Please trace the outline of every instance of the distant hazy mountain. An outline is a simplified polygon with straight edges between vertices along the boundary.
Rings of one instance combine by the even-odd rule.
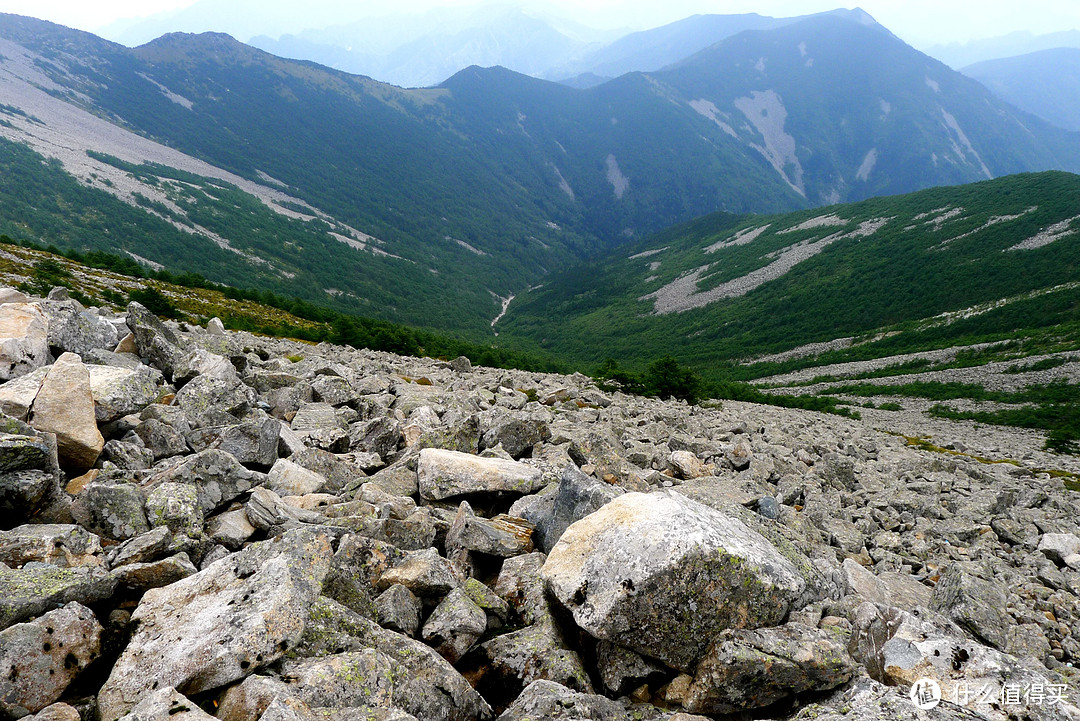
[[[404,87],[422,87],[438,84],[469,65],[500,66],[529,75],[543,75],[552,65],[564,63],[583,54],[596,44],[561,33],[547,21],[524,13],[517,8],[497,6],[465,11],[455,8],[441,8],[419,16],[392,16],[283,36],[277,40],[264,36],[253,38],[250,44],[279,56],[309,60]]]
[[[958,69],[988,60],[1017,56],[1054,48],[1069,47],[1080,48],[1080,31],[1069,30],[1049,34],[1035,35],[1028,31],[1019,31],[1002,36],[963,43],[952,43],[924,48],[925,52],[952,67]]]
[[[1068,130],[1080,131],[1080,48],[1055,48],[1019,56],[987,61],[963,68],[962,73],[979,81],[1001,98],[1026,111]]]

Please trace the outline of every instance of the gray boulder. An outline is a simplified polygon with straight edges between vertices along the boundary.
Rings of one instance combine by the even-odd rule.
[[[277,458],[280,435],[280,421],[270,418],[265,420],[230,424],[222,426],[209,426],[191,431],[186,437],[191,448],[196,452],[213,449],[223,451],[232,455],[239,463],[265,469],[271,467]]]
[[[573,615],[578,625],[598,639],[608,640],[686,671],[692,670],[714,636],[726,628],[753,628],[778,624],[790,610],[806,603],[807,584],[794,565],[765,539],[738,520],[673,492],[625,494],[568,528],[547,558],[541,573],[548,589]]]
[[[398,632],[410,637],[415,637],[420,626],[422,604],[419,598],[403,585],[394,584],[374,599],[379,624],[385,628]]]
[[[118,721],[211,721],[215,718],[204,711],[196,704],[170,686],[166,686],[147,693],[129,712]]]
[[[91,392],[94,401],[96,418],[99,423],[111,422],[126,415],[138,413],[148,405],[154,402],[163,392],[163,378],[159,372],[153,369],[141,366],[136,370],[103,365],[88,365]]]
[[[201,572],[163,588],[147,591],[133,615],[137,630],[97,696],[101,718],[114,719],[126,714],[152,689],[166,686],[181,687],[194,694],[228,685],[277,660],[302,637],[307,611],[319,594],[332,555],[327,537],[310,532],[296,530],[218,561]]]
[[[0,562],[14,568],[33,562],[47,563],[62,568],[87,566],[94,567],[103,565],[104,554],[99,538],[79,526],[70,524],[36,524],[20,526],[0,533]]]
[[[116,326],[96,315],[87,311],[74,301],[43,301],[41,307],[48,317],[48,344],[54,355],[70,352],[83,356],[93,350],[110,350],[115,347],[119,340],[119,334]]]
[[[982,642],[999,649],[1005,648],[1012,620],[1007,614],[1007,595],[1000,586],[976,576],[959,563],[953,563],[941,576],[933,591],[929,604],[930,608],[945,615]]]
[[[6,381],[26,374],[46,364],[49,358],[48,335],[48,318],[38,305],[26,303],[6,303],[0,306],[0,381]]]
[[[81,526],[102,537],[118,541],[123,541],[150,530],[144,509],[144,500],[135,484],[91,482],[82,489],[72,504],[71,513],[74,518]]]
[[[484,458],[454,451],[429,448],[421,450],[417,466],[417,475],[421,497],[430,500],[439,500],[452,497],[480,493],[503,492],[521,494],[533,493],[544,485],[542,473],[537,469],[518,462],[494,458]]]
[[[104,440],[97,427],[93,396],[91,392],[89,371],[76,354],[64,353],[53,365],[45,377],[30,410],[29,422],[36,430],[56,434],[58,456],[61,466],[77,474],[89,469],[95,463],[104,445]]]
[[[568,465],[562,471],[556,492],[523,497],[511,505],[510,514],[522,517],[534,524],[535,528],[533,538],[537,547],[545,553],[549,553],[568,526],[590,514],[626,491],[620,488],[597,480],[581,472],[576,466]]]
[[[151,477],[146,484],[149,488],[162,483],[177,483],[191,485],[196,489],[200,509],[205,516],[226,505],[240,496],[265,482],[265,475],[245,468],[229,453],[216,449],[209,449],[186,458],[176,465]]]
[[[0,712],[5,718],[16,718],[40,711],[59,699],[68,686],[100,653],[102,628],[90,610],[79,603],[72,602],[31,622],[15,624],[0,632]]]
[[[468,650],[472,648],[487,629],[487,614],[460,588],[455,588],[440,602],[422,628],[422,638],[452,664],[456,664]]]
[[[116,581],[100,568],[82,567],[64,569],[45,564],[31,563],[20,569],[9,569],[0,565],[0,630],[13,624],[34,618],[65,604],[75,601],[85,605],[92,605],[110,598],[116,589]]]

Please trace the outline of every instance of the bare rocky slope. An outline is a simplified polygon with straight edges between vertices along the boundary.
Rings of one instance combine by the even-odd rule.
[[[280,340],[161,322],[136,303],[121,315],[81,307],[60,289],[40,300],[3,288],[0,298],[0,604],[0,717],[47,719],[395,720],[676,719],[723,717],[774,719],[1078,719],[1080,508],[1062,478],[1025,464],[997,464],[911,448],[904,438],[847,418],[740,403],[703,407],[602,392],[583,376],[555,376]],[[945,699],[930,711],[918,708],[908,692],[920,678],[935,681]]]

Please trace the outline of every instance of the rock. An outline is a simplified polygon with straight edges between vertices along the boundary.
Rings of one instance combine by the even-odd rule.
[[[146,693],[130,711],[119,720],[122,721],[213,721],[214,717],[206,713],[197,705],[178,692],[171,685]]]
[[[25,294],[13,288],[4,286],[5,287],[0,287],[0,304],[11,304],[13,303],[22,304],[30,302],[30,298]]]
[[[475,578],[467,578],[463,589],[467,596],[487,614],[487,629],[490,631],[502,628],[508,621],[510,617],[510,605],[500,597],[490,588]]]
[[[668,459],[669,463],[675,471],[677,477],[684,479],[692,479],[701,477],[711,475],[711,470],[695,455],[689,451],[683,450],[676,450],[671,453]]]
[[[547,558],[543,553],[535,552],[526,555],[509,558],[504,561],[494,588],[495,593],[506,602],[517,614],[525,625],[532,625],[550,613],[540,572]]]
[[[336,494],[355,482],[366,478],[365,472],[382,466],[381,458],[373,454],[353,453],[339,456],[317,448],[309,448],[305,447],[287,459],[292,462],[323,477],[325,481],[323,488],[324,492]],[[415,492],[415,475],[413,481],[412,492]]]
[[[374,649],[394,662],[393,674],[392,705],[413,715],[420,721],[489,721],[494,715],[486,702],[450,664],[431,648],[419,642],[383,628],[326,598],[320,598],[312,609],[303,640],[297,650],[307,656],[323,656],[334,653]]]
[[[258,529],[250,523],[244,510],[240,509],[233,511],[228,511],[210,518],[206,525],[205,532],[214,542],[218,543],[232,551],[238,550],[249,540],[254,536]]]
[[[162,483],[176,483],[192,485],[196,490],[199,506],[204,516],[208,515],[265,482],[265,475],[244,468],[233,456],[223,450],[209,449],[191,456],[171,468],[153,476],[145,484],[151,488]]]
[[[151,468],[155,459],[153,450],[146,448],[137,436],[138,443],[125,442],[114,439],[107,441],[104,446],[101,459],[111,463],[121,470],[143,470]]]
[[[451,369],[457,373],[469,373],[472,369],[472,365],[470,360],[464,356],[460,356],[449,362],[449,364]]]
[[[842,563],[842,569],[849,593],[859,596],[865,601],[893,606],[909,611],[921,606],[930,606],[932,590],[910,577],[892,572],[884,572],[878,577],[849,557]]]
[[[849,684],[840,688],[827,699],[814,701],[805,706],[792,718],[796,721],[986,721],[988,717],[969,708],[943,703],[928,711],[920,711],[914,706],[910,697],[910,687],[891,688],[863,675],[855,679]]]
[[[386,417],[378,417],[362,423],[356,424],[349,432],[351,442],[349,449],[377,453],[383,460],[395,453],[403,439],[400,424],[397,420]]]
[[[741,439],[730,448],[725,451],[725,459],[735,471],[741,471],[749,468],[753,458],[753,453],[750,444],[746,439]]]
[[[133,430],[145,447],[151,451],[154,460],[185,454],[190,450],[186,439],[173,427],[156,419],[152,418],[141,423]]]
[[[544,418],[530,414],[523,416],[511,416],[502,418],[484,432],[480,440],[480,449],[493,448],[500,445],[514,460],[531,453],[536,444],[549,440],[552,435],[548,424]]]
[[[517,688],[541,680],[552,681],[566,687],[591,694],[594,690],[579,653],[569,648],[552,617],[547,614],[536,623],[519,630],[499,635],[481,644],[481,649],[497,679],[492,685],[503,690]]]
[[[204,514],[200,506],[197,489],[187,484],[166,482],[155,484],[147,496],[145,504],[146,517],[152,527],[165,527],[173,534],[201,537],[203,533],[203,520]]]
[[[0,632],[0,714],[12,719],[40,711],[59,699],[68,686],[100,653],[102,628],[90,610],[81,604],[72,602],[31,622],[13,625]]]
[[[1080,537],[1070,533],[1047,533],[1040,538],[1037,550],[1051,560],[1063,564],[1066,558],[1073,555],[1080,554]]]
[[[172,539],[172,534],[167,527],[162,526],[130,539],[110,550],[109,559],[110,566],[114,569],[132,563],[144,563],[155,560],[163,555],[170,546]]]
[[[756,505],[757,512],[763,517],[772,520],[777,520],[780,515],[780,505],[774,496],[763,496],[757,500]]]
[[[511,506],[510,513],[524,518],[535,525],[533,538],[537,547],[546,553],[552,549],[568,526],[590,514],[626,491],[620,488],[598,481],[582,473],[576,466],[567,465],[562,472],[555,493],[524,497]]]
[[[394,680],[397,663],[382,653],[370,647],[361,650],[345,652],[314,658],[288,659],[282,665],[283,675],[288,679],[292,692],[309,706],[338,709],[363,706],[388,707],[393,703]]]
[[[790,610],[806,603],[807,584],[794,565],[765,539],[738,520],[675,493],[625,494],[568,528],[545,561],[542,573],[547,588],[573,615],[578,625],[598,639],[608,640],[686,671],[691,671],[715,635],[726,628],[754,628],[779,623]]]
[[[959,563],[953,563],[941,576],[933,591],[928,607],[945,615],[982,642],[999,649],[1004,649],[1007,642],[1008,629],[1013,624],[1007,615],[1007,597],[1002,588],[969,572]]]
[[[278,459],[274,464],[267,477],[265,487],[283,496],[290,495],[303,495],[315,493],[322,493],[328,485],[327,479],[321,475],[287,459]]]
[[[404,586],[395,583],[374,599],[379,624],[385,628],[398,632],[410,637],[415,637],[420,626],[422,606],[420,599]]]
[[[225,426],[233,424],[255,404],[255,394],[251,389],[237,381],[231,383],[211,376],[199,375],[178,391],[174,403],[181,409],[191,421],[194,428],[202,428],[214,426]]]
[[[100,423],[106,423],[140,411],[148,405],[156,401],[162,393],[162,385],[163,379],[160,373],[150,368],[141,367],[137,370],[101,365],[86,365],[90,379],[90,387],[95,407],[95,418]]]
[[[219,336],[225,335],[225,329],[222,321],[219,318],[215,317],[209,320],[206,325],[206,329],[209,334]]]
[[[422,597],[442,597],[464,584],[464,579],[456,568],[433,548],[408,554],[405,560],[384,572],[377,583],[380,588],[386,588],[395,584],[403,585],[416,595]]]
[[[198,572],[186,553],[179,553],[172,557],[153,562],[126,564],[114,570],[112,574],[117,581],[119,586],[140,592],[144,592],[150,589],[164,587],[188,577]]]
[[[298,508],[285,503],[276,493],[260,487],[253,490],[243,508],[249,522],[259,530],[266,531],[298,528],[304,524],[323,525],[327,519],[318,513]]]
[[[24,422],[28,419],[31,408],[43,381],[51,366],[45,366],[8,381],[0,385],[0,412]]]
[[[103,448],[104,440],[97,427],[93,399],[90,387],[89,373],[79,357],[66,352],[55,363],[47,374],[36,396],[30,412],[30,424],[39,431],[54,433],[57,439],[58,456],[61,466],[78,474],[93,466]]]
[[[6,303],[0,306],[0,381],[6,381],[26,374],[46,364],[49,358],[48,337],[48,318],[38,305],[26,303]]]
[[[784,698],[807,691],[826,691],[848,681],[855,673],[855,665],[846,650],[843,637],[833,632],[791,624],[754,630],[734,629],[721,632],[699,664],[694,681],[689,690],[685,708],[693,713],[726,714],[768,706]]]
[[[102,719],[116,719],[130,711],[151,688],[178,685],[193,694],[225,686],[278,659],[302,637],[307,610],[317,597],[330,566],[331,552],[327,537],[306,531],[291,531],[284,536],[257,544],[213,564],[201,572],[166,587],[148,591],[132,616],[137,629],[97,697]]]
[[[0,630],[13,624],[40,616],[50,610],[71,602],[76,601],[84,605],[92,605],[110,598],[116,588],[116,581],[99,568],[81,567],[64,569],[44,564],[32,563],[20,569],[8,569],[0,565]]]
[[[247,422],[222,426],[211,426],[191,431],[186,437],[190,446],[196,452],[212,449],[220,450],[229,454],[242,464],[263,468],[270,468],[278,458],[278,446],[280,438],[280,421],[270,418],[263,421]]]
[[[448,555],[452,549],[462,549],[502,557],[509,557],[532,552],[533,548],[531,537],[533,530],[532,524],[525,520],[501,514],[490,520],[476,516],[467,502],[462,500],[459,509],[447,533],[446,544]]]
[[[502,492],[524,494],[535,492],[543,485],[542,472],[522,463],[495,458],[484,458],[454,451],[428,448],[421,451],[417,467],[417,475],[421,497],[430,500],[437,500],[469,494]]]
[[[84,566],[95,567],[102,565],[104,555],[99,538],[76,525],[66,524],[21,525],[0,533],[0,561],[15,569],[31,562],[47,563],[62,568],[80,567]]]
[[[487,614],[475,604],[461,588],[454,588],[435,609],[424,625],[422,632],[422,638],[452,664],[456,664],[484,633],[487,627]]]
[[[139,356],[148,360],[150,364],[163,372],[167,380],[173,381],[174,370],[183,362],[184,353],[179,346],[180,340],[178,336],[161,322],[153,313],[137,302],[131,302],[127,308],[127,325],[134,337],[134,345]]]
[[[34,518],[49,505],[49,499],[54,498],[62,492],[59,487],[59,481],[56,475],[37,470],[7,472],[0,475],[0,515],[0,527],[12,526]]]
[[[80,721],[81,718],[77,709],[65,703],[59,702],[51,705],[31,716],[23,717],[28,721]]]
[[[134,537],[150,529],[144,510],[144,503],[138,489],[132,484],[91,482],[79,493],[71,507],[72,516],[83,527],[100,536],[110,539],[121,541]]]
[[[660,665],[650,661],[630,650],[606,641],[601,641],[597,643],[596,661],[599,678],[607,692],[615,696],[625,696],[645,683],[654,686],[668,675],[667,669]]]
[[[497,721],[529,721],[537,719],[553,720],[560,719],[586,721],[624,721],[631,717],[628,709],[623,704],[599,695],[576,692],[555,682],[544,680],[537,680],[528,685],[512,704],[499,716]]]
[[[48,317],[48,344],[54,355],[58,356],[66,352],[74,353],[82,357],[92,350],[106,350],[115,347],[119,339],[119,334],[115,325],[87,311],[74,301],[66,300],[59,301],[46,301],[40,305]]]

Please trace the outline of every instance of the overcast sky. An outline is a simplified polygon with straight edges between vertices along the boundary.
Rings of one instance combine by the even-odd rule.
[[[577,20],[594,27],[642,29],[667,23],[696,13],[721,14],[755,12],[765,15],[780,16],[800,15],[842,7],[861,7],[906,41],[916,46],[997,36],[1024,29],[1037,34],[1080,28],[1080,0],[863,0],[854,4],[831,0],[667,0],[661,3],[654,0],[508,0],[507,4],[520,4]],[[193,0],[0,0],[0,11],[33,16],[93,32],[100,31],[115,21],[181,9],[194,4]],[[309,18],[308,26],[332,24],[339,15],[344,21],[446,5],[479,5],[477,0],[307,0],[265,0],[258,5],[268,16],[277,12]],[[202,0],[203,5],[217,1],[222,9],[232,6],[234,0]],[[289,28],[293,33],[303,29],[303,24]],[[230,28],[206,28],[226,31]]]

